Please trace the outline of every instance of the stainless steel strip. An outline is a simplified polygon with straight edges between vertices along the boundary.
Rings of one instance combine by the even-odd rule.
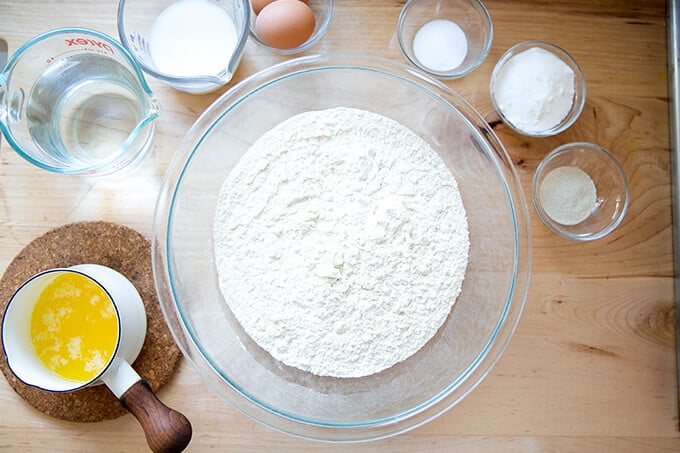
[[[678,64],[680,44],[680,38],[678,34],[679,16],[679,11],[675,0],[667,0],[668,59],[670,140],[672,188],[672,221],[674,256],[674,284],[676,331],[676,363],[678,383],[678,407],[680,411],[680,155],[680,127],[678,123],[680,119],[680,102],[678,102],[678,94],[680,94],[680,74],[678,74]]]

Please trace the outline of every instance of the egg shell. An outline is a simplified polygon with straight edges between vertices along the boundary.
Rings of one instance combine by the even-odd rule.
[[[316,22],[314,14],[308,5],[299,0],[276,0],[265,6],[257,16],[255,23],[255,33],[263,43],[271,47],[281,49],[292,49],[305,43],[313,34]]]
[[[262,9],[270,3],[276,0],[251,0],[251,7],[253,11],[256,15],[259,14]]]
[[[253,10],[253,11],[256,15],[259,14],[262,9],[269,4],[277,0],[251,0],[251,6]],[[303,1],[304,3],[308,3],[308,0],[300,0],[298,1]]]

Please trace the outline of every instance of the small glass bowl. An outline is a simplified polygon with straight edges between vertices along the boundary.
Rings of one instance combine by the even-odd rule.
[[[400,50],[409,63],[435,77],[441,79],[454,79],[462,77],[474,70],[484,61],[490,50],[493,37],[493,29],[491,19],[484,5],[479,0],[409,0],[402,9],[398,20],[397,34]],[[433,70],[420,62],[416,56],[413,48],[413,44],[416,34],[421,27],[431,21],[440,19],[454,22],[462,29],[466,36],[468,45],[467,54],[461,64],[452,70],[444,71]]]
[[[333,12],[333,0],[309,0],[307,3],[314,14],[315,18],[315,28],[312,34],[307,41],[297,47],[289,49],[281,49],[269,46],[260,40],[255,31],[255,22],[257,17],[251,7],[250,22],[250,35],[251,39],[261,46],[275,53],[283,55],[293,55],[304,51],[312,47],[325,33],[330,23]]]
[[[596,145],[583,142],[575,142],[560,146],[548,154],[540,163],[534,175],[532,183],[532,200],[537,214],[544,224],[552,231],[566,238],[581,241],[590,241],[604,237],[618,226],[622,220],[627,210],[629,201],[629,188],[626,176],[621,165],[611,153]],[[584,220],[574,225],[567,225],[556,222],[548,215],[541,202],[540,192],[542,184],[545,178],[552,170],[564,166],[577,167],[590,176],[596,188],[596,201],[594,207]]]
[[[586,85],[583,72],[573,57],[563,49],[552,43],[541,41],[527,41],[516,44],[504,53],[495,66],[490,81],[490,98],[495,110],[503,122],[518,133],[529,136],[538,137],[552,136],[569,128],[579,117],[584,107],[586,96]],[[571,108],[564,118],[557,125],[545,130],[526,130],[511,121],[502,111],[496,98],[496,90],[497,80],[507,62],[517,55],[532,48],[539,48],[549,52],[556,56],[570,67],[574,74],[574,93]]]

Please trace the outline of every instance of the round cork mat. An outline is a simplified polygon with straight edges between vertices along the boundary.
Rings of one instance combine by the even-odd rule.
[[[0,280],[0,313],[4,314],[7,305],[15,290],[32,275],[51,268],[68,267],[78,264],[100,264],[118,271],[129,279],[141,295],[147,313],[147,331],[143,347],[133,366],[140,376],[148,382],[154,392],[158,391],[171,377],[178,365],[181,355],[166,325],[159,305],[152,278],[150,244],[146,238],[131,228],[111,223],[98,221],[68,224],[50,231],[27,245],[11,262]],[[79,422],[93,422],[116,418],[128,412],[104,384],[67,393],[50,392],[26,385],[13,375],[3,352],[0,368],[11,387],[28,403],[45,414],[64,420]]]

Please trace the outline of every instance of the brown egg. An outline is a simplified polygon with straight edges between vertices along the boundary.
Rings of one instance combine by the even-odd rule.
[[[259,14],[262,9],[270,3],[271,3],[276,0],[251,0],[251,6],[253,10],[256,15]],[[304,3],[308,3],[308,0],[300,0],[298,1],[303,1]]]
[[[315,18],[311,8],[300,0],[276,0],[265,6],[257,16],[255,23],[255,33],[264,44],[279,49],[291,49],[299,46],[307,41],[314,31],[315,25]]]

